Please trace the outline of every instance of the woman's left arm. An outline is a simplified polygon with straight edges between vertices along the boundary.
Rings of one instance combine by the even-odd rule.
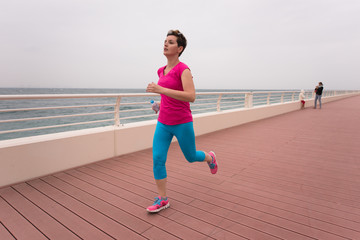
[[[196,97],[194,84],[193,79],[191,73],[189,69],[185,69],[182,74],[181,78],[183,87],[184,90],[182,91],[165,88],[160,86],[155,83],[152,83],[148,84],[146,92],[150,92],[157,93],[165,95],[181,101],[190,102],[194,102]]]

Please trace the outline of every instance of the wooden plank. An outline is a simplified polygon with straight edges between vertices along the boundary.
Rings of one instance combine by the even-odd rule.
[[[170,232],[174,235],[180,238],[190,238],[190,236],[197,238],[204,238],[204,235],[195,230],[183,226],[162,216],[162,214],[148,214],[145,209],[145,207],[152,204],[151,198],[141,197],[146,194],[141,195],[132,193],[132,192],[116,186],[116,179],[112,179],[112,183],[105,182],[86,174],[79,172],[71,171],[72,175],[76,173],[77,177],[67,174],[55,175],[66,182],[86,190],[90,195],[101,197],[103,200],[108,202],[115,206],[120,207],[132,214],[163,230],[163,231]],[[78,192],[74,192],[71,194],[78,194]],[[144,192],[149,190],[143,189]]]
[[[14,236],[9,232],[7,228],[6,229],[2,222],[0,222],[0,239],[5,240],[9,240],[13,239],[15,240]]]
[[[24,196],[38,206],[49,215],[58,221],[63,225],[67,227],[70,231],[74,233],[78,236],[83,239],[114,239],[106,234],[95,226],[90,224],[87,220],[83,219],[70,210],[65,207],[57,202],[58,199],[52,199],[40,191],[44,188],[45,183],[39,180],[35,180],[28,183],[31,185],[25,184],[20,184],[13,187]]]
[[[122,167],[121,170],[121,174],[115,171],[116,169],[114,165],[109,165],[109,161],[105,161],[107,162],[100,165],[106,166],[110,166],[108,167],[110,168],[93,167],[93,165],[89,168],[100,171],[100,173],[95,172],[84,168],[82,168],[82,172],[84,171],[100,178],[101,175],[103,176],[102,179],[108,178],[108,181],[116,184],[116,180],[110,178],[110,176],[118,179],[123,178],[122,174],[126,173]],[[195,219],[190,220],[183,222],[181,219],[182,225],[188,225],[189,227],[193,227],[193,225],[188,223],[193,222],[191,223],[197,222],[203,226],[196,228],[201,229],[202,232],[207,227],[211,228],[210,232],[219,232],[220,230],[215,227],[217,222],[224,221],[224,220],[216,216],[214,217],[219,218],[217,221],[209,221],[210,215],[203,211],[197,215]],[[240,230],[245,230],[246,235],[247,235],[246,231],[251,232],[249,235],[252,236],[257,236],[260,238],[264,238],[271,239],[271,236],[257,231],[253,229],[249,228],[246,230],[246,226],[243,226],[236,223],[233,223],[235,231],[235,234],[240,232]],[[181,199],[173,198],[177,200],[170,202],[176,204],[176,205],[172,205],[172,209],[176,209],[177,211],[184,212],[185,208],[189,208],[187,204],[181,203]],[[127,181],[132,183],[132,184],[137,182],[137,178],[141,177],[143,180],[143,176],[132,177],[128,175],[124,177]],[[186,211],[187,216],[192,215],[197,209],[192,208],[191,210]],[[131,189],[135,192],[134,186],[129,186],[125,188]],[[180,205],[183,206],[179,209],[176,208],[177,205]],[[227,237],[231,237],[231,233],[227,233]],[[150,177],[146,180],[152,181],[152,177]],[[138,186],[144,183],[139,181]],[[102,175],[106,173],[111,176]],[[201,219],[201,221],[195,220],[197,219]],[[236,236],[241,237],[240,235],[233,235]],[[208,222],[209,226],[205,223]],[[137,190],[137,194],[141,194],[138,192]],[[210,234],[205,232],[204,232],[206,234]],[[134,175],[134,172],[131,173]],[[124,186],[123,184],[120,185]],[[184,202],[187,203],[187,201]]]
[[[200,187],[192,182],[187,183],[187,179],[181,179],[180,175],[179,178],[180,184],[175,185],[171,185],[169,180],[168,188],[182,193],[186,195],[195,197],[198,199],[203,199],[208,196],[196,196],[201,192],[205,193],[211,190],[215,193],[214,197],[223,199],[229,202],[234,202],[230,200],[235,199],[235,203],[237,204],[241,202],[241,205],[250,209],[256,209],[265,213],[268,213],[278,217],[288,219],[289,222],[299,223],[300,228],[302,225],[309,226],[310,222],[312,227],[317,227],[319,230],[329,231],[335,235],[341,232],[349,237],[358,236],[356,229],[359,229],[359,224],[349,221],[334,221],[333,224],[327,222],[332,218],[327,215],[321,220],[314,218],[309,218],[307,209],[305,208],[298,214],[292,212],[291,208],[287,210],[282,210],[278,208],[275,208],[269,205],[261,204],[256,204],[256,198],[248,201],[244,199],[240,200],[226,193],[235,190],[230,188],[226,189],[222,187],[217,187],[217,185],[211,185],[207,188]],[[100,164],[103,166],[108,166],[108,169],[126,174],[126,170],[124,170],[124,163],[116,163],[107,161]],[[136,181],[128,175],[127,177],[130,182]],[[172,172],[172,176],[177,175]],[[338,226],[342,222],[343,222],[342,226]],[[311,232],[310,228],[306,231]],[[142,174],[141,178],[145,177]],[[257,215],[256,214],[249,214],[251,215]],[[347,229],[351,227],[353,229]],[[131,172],[135,171],[135,169]]]
[[[46,213],[40,208],[13,189],[11,188],[6,188],[4,189],[0,189],[0,195],[10,204],[22,215],[38,229],[48,238],[53,239],[81,239],[55,219],[50,216]]]
[[[116,239],[120,236],[128,236],[129,239],[143,239],[143,238],[123,225],[121,225],[119,221],[124,221],[122,217],[127,220],[126,216],[124,216],[121,212],[109,205],[106,206],[111,209],[106,211],[112,211],[116,213],[119,213],[118,218],[113,218],[105,214],[101,210],[97,209],[96,203],[105,203],[101,200],[90,197],[92,196],[87,196],[91,202],[85,202],[77,199],[73,197],[73,192],[67,191],[62,191],[57,185],[53,186],[49,184],[44,184],[41,180],[35,180],[28,183],[32,186],[40,190],[45,194],[55,200],[63,206],[75,213],[82,218],[87,220],[87,222],[92,224],[105,233]],[[50,182],[49,179],[53,179],[53,177],[50,177],[43,179],[48,183]],[[80,189],[72,189],[80,192]]]
[[[46,237],[37,229],[25,218],[21,215],[10,205],[1,197],[0,198],[0,218],[2,222],[7,229],[14,236],[18,239],[46,239]],[[6,191],[5,190],[4,188],[0,190],[0,196],[2,191]]]
[[[169,193],[169,197],[171,197],[172,208],[189,216],[190,215],[195,217],[201,221],[196,224],[203,224],[203,226],[198,228],[203,230],[207,227],[211,227],[211,231],[218,232],[221,230],[213,227],[219,222],[228,222],[230,221],[217,216],[212,215],[204,211],[198,212],[196,208],[189,206],[187,200],[183,201],[175,197],[173,199],[171,193]],[[110,168],[105,168],[97,167],[95,168],[91,167],[92,170],[97,170],[101,173],[97,173],[93,171],[87,170],[87,173],[100,178],[102,172],[104,174],[106,173],[115,178],[121,179],[123,178],[132,183],[136,183],[139,178],[145,180],[152,181],[152,177],[145,178],[144,175],[133,177],[129,175],[124,177],[122,174],[126,173],[122,167],[120,175],[117,171],[116,165],[112,164],[109,165],[109,161],[105,161],[107,162],[100,165],[104,166],[108,166]],[[233,226],[233,234],[239,234],[238,237],[240,237],[242,232],[244,236],[255,236],[258,238],[263,238],[272,239],[271,235],[266,234],[241,224],[235,223],[227,224]],[[136,190],[134,186],[130,186],[126,187],[130,189],[130,188],[138,194],[147,194]],[[117,184],[116,179],[108,178],[109,183],[110,182]],[[184,225],[188,225],[190,221],[186,221],[178,220]],[[183,196],[191,196],[191,194],[187,194],[186,191],[181,191]],[[107,177],[103,175],[102,179],[106,179]],[[142,182],[138,181],[139,187]],[[169,185],[169,189],[172,189],[171,185]],[[230,237],[231,233],[228,233],[228,237]],[[198,221],[193,219],[192,222]],[[172,219],[172,215],[168,217]],[[209,224],[211,225],[206,225],[205,222]],[[197,212],[196,216],[193,214]],[[192,202],[194,199],[192,197]],[[81,169],[84,171],[84,168]],[[123,184],[120,185],[124,186]]]
[[[175,236],[170,233],[164,231],[159,228],[155,227],[152,227],[150,228],[141,234],[144,236],[148,239],[157,240],[164,240],[181,239]]]

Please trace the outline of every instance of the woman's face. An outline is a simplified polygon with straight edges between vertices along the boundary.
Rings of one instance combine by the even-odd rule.
[[[170,35],[166,37],[164,44],[164,55],[168,56],[175,55],[179,55],[182,49],[182,47],[179,47],[177,43],[177,37],[172,35]]]

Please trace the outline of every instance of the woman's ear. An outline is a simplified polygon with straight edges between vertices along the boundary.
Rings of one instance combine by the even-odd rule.
[[[178,49],[178,54],[179,54],[183,51],[184,47],[183,46],[179,46]]]

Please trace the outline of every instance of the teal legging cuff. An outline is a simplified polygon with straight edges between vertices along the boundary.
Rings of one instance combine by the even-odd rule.
[[[170,146],[172,140],[174,136],[177,138],[178,142],[183,153],[187,161],[191,163],[194,162],[203,162],[205,159],[205,152],[196,150],[194,129],[193,126],[193,122],[186,123],[177,125],[166,125],[158,122],[156,128],[153,140],[153,168],[154,178],[157,180],[163,179],[167,177],[166,167],[165,165],[167,157],[168,150]]]

